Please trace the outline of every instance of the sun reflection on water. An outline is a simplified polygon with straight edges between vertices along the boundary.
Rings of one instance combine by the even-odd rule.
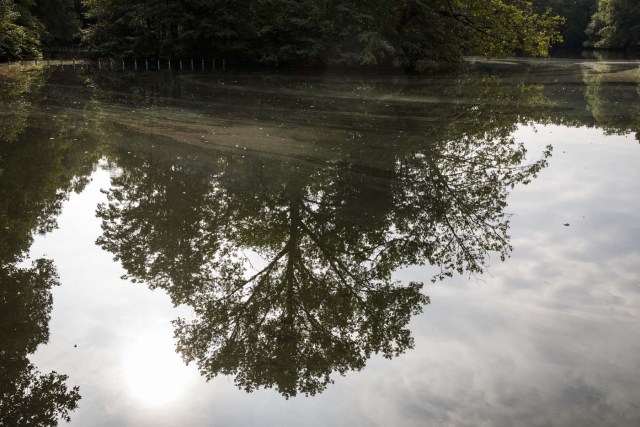
[[[133,398],[149,407],[160,407],[171,403],[179,399],[196,376],[194,370],[186,366],[174,349],[174,344],[170,337],[154,336],[144,336],[139,338],[128,346],[123,358],[123,373],[127,391]]]

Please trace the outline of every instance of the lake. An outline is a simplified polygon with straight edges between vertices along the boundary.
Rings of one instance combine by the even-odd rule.
[[[487,61],[470,58],[464,73],[426,76],[310,71],[144,72],[1,66],[0,83],[0,425],[53,425],[68,418],[73,426],[273,425],[526,426],[640,425],[640,61],[568,59]]]

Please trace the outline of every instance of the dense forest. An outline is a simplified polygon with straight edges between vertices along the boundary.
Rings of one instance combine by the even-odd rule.
[[[0,60],[43,57],[51,47],[78,45],[95,56],[150,57],[211,57],[223,55],[227,58],[255,62],[324,65],[329,64],[368,65],[429,69],[438,64],[457,62],[465,54],[498,56],[515,53],[543,57],[555,46],[607,49],[631,49],[640,47],[640,3],[636,0],[366,0],[355,2],[344,0],[91,0],[0,0]]]

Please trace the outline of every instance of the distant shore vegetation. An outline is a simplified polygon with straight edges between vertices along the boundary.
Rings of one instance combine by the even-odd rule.
[[[88,55],[95,57],[134,57],[167,58],[220,57],[250,63],[323,66],[327,65],[392,67],[423,71],[458,63],[465,54],[498,57],[513,54],[546,57],[554,46],[623,50],[640,48],[640,3],[636,0],[366,0],[356,2],[344,0],[14,0],[0,0],[0,60],[41,58],[58,46],[78,46]]]

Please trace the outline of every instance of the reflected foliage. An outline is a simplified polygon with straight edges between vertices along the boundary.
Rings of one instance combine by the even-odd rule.
[[[67,386],[67,376],[56,372],[42,373],[28,358],[42,344],[46,344],[50,338],[48,326],[53,302],[51,289],[59,284],[53,262],[43,259],[35,260],[30,268],[23,266],[34,235],[51,231],[55,226],[63,202],[71,191],[80,191],[87,181],[87,175],[92,169],[88,143],[82,145],[68,134],[75,122],[65,116],[44,116],[40,114],[42,105],[51,94],[45,83],[49,75],[40,70],[18,76],[2,76],[6,79],[0,90],[2,105],[0,140],[0,425],[15,426],[31,425],[54,426],[61,420],[69,421],[71,412],[76,409],[80,397],[78,388]]]
[[[230,374],[241,389],[275,388],[285,397],[322,392],[339,374],[362,369],[374,354],[393,359],[414,346],[408,324],[429,302],[422,284],[458,274],[473,275],[485,272],[490,257],[508,258],[510,251],[507,198],[512,187],[530,182],[546,165],[552,148],[530,155],[513,136],[519,125],[532,123],[603,127],[609,132],[637,131],[638,110],[628,107],[638,96],[636,80],[614,83],[635,70],[571,68],[565,74],[520,68],[506,62],[501,78],[479,67],[473,73],[427,79],[399,76],[382,79],[341,76],[232,75],[216,77],[158,73],[146,74],[144,80],[127,73],[54,74],[47,86],[33,81],[37,94],[14,104],[23,124],[9,127],[0,149],[0,254],[8,279],[18,277],[16,264],[30,246],[34,232],[52,230],[62,203],[72,189],[81,189],[98,156],[104,152],[113,179],[107,202],[98,208],[103,233],[97,242],[121,262],[129,279],[167,292],[175,304],[190,307],[192,316],[174,321],[178,349],[186,361],[195,363],[207,379]],[[398,280],[397,270],[422,264],[423,281],[408,283]],[[39,104],[58,118],[37,118],[38,127],[31,110]],[[37,372],[24,357],[23,372]],[[95,140],[112,142],[97,148]],[[15,380],[15,390],[28,383]]]
[[[41,71],[8,78],[0,93],[1,108],[0,121],[2,128],[0,135],[0,263],[16,261],[31,245],[34,233],[45,233],[54,229],[62,204],[71,192],[80,192],[88,182],[88,177],[98,156],[94,142],[86,142],[80,124],[83,118],[61,113],[52,107],[46,107],[48,115],[39,110],[51,98],[58,98],[57,87],[44,84],[50,76]]]
[[[80,398],[78,387],[69,388],[66,384],[67,376],[56,372],[42,373],[30,362],[27,356],[35,351],[38,345],[47,342],[49,337],[48,324],[52,307],[51,287],[58,285],[54,266],[49,260],[38,260],[29,268],[18,268],[11,264],[0,267],[0,425],[15,426],[31,425],[44,426],[56,426],[59,419],[70,421],[69,413],[75,409]]]
[[[640,70],[635,67],[622,67],[611,64],[595,64],[592,68],[584,71],[583,78],[586,86],[585,98],[594,117],[599,127],[603,128],[607,133],[616,134],[624,134],[635,131],[636,139],[640,142],[640,85],[634,85],[627,81],[615,79],[621,75],[640,79]]]
[[[429,265],[433,272],[425,279],[437,280],[455,274],[484,272],[488,254],[495,252],[504,259],[509,253],[508,216],[504,211],[509,188],[527,182],[546,165],[547,150],[539,161],[527,162],[525,148],[510,137],[515,123],[501,118],[502,109],[477,99],[478,103],[451,106],[440,114],[458,116],[447,125],[422,124],[395,145],[398,122],[386,130],[375,120],[387,120],[378,114],[358,115],[358,130],[333,131],[331,126],[297,131],[309,138],[323,162],[255,156],[231,156],[199,151],[173,158],[161,147],[146,151],[151,142],[141,135],[111,153],[113,183],[107,194],[109,202],[98,209],[104,232],[97,242],[121,261],[129,278],[167,291],[174,303],[191,306],[195,318],[174,321],[178,349],[187,362],[196,362],[202,374],[209,379],[221,374],[235,375],[236,384],[247,391],[272,386],[285,396],[320,393],[332,380],[332,374],[362,369],[374,353],[392,359],[414,345],[407,323],[430,301],[421,291],[423,283],[404,283],[393,278],[394,270],[414,264]],[[321,100],[313,100],[320,111],[325,107]],[[517,90],[519,97],[528,90]]]

